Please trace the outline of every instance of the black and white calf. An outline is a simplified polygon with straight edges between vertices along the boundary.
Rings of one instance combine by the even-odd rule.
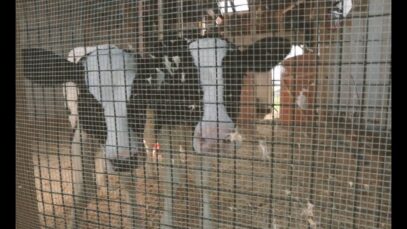
[[[202,171],[198,171],[195,177],[196,184],[203,189],[203,209],[202,214],[203,220],[202,224],[203,228],[211,228],[211,215],[209,199],[210,193],[207,189],[209,173],[211,167],[210,160],[203,156],[229,153],[238,148],[242,139],[236,128],[236,124],[239,108],[241,87],[244,74],[249,71],[269,71],[276,65],[289,53],[291,46],[288,40],[281,38],[264,38],[251,45],[246,50],[241,51],[233,44],[222,38],[202,38],[190,41],[181,40],[174,40],[163,43],[162,51],[157,62],[161,69],[156,69],[157,73],[156,77],[160,83],[160,88],[157,92],[155,108],[156,112],[156,130],[158,131],[162,125],[189,124],[195,130],[192,143],[195,151],[201,158]],[[172,218],[172,204],[170,196],[175,196],[174,189],[164,189],[164,213],[161,219],[161,227],[165,228],[173,225]],[[175,171],[170,178],[170,170],[167,166],[167,170],[163,173],[164,181],[168,183],[172,180],[177,180],[180,173]],[[164,153],[164,159],[171,164],[170,157]]]
[[[235,126],[239,108],[240,92],[243,76],[248,71],[268,71],[285,57],[292,47],[287,40],[280,38],[265,38],[255,43],[242,52],[231,43],[221,38],[203,38],[192,41],[178,40],[165,42],[158,55],[154,54],[147,60],[109,45],[102,45],[85,50],[82,55],[87,55],[80,60],[74,59],[69,61],[51,52],[41,49],[23,49],[25,76],[34,83],[45,86],[65,85],[67,104],[71,111],[70,122],[75,131],[72,143],[73,165],[75,183],[74,188],[75,195],[74,202],[75,206],[69,228],[79,228],[79,221],[91,197],[96,196],[95,167],[96,152],[101,151],[106,165],[107,172],[129,172],[144,162],[145,155],[143,135],[146,118],[146,108],[149,103],[156,112],[156,133],[164,125],[186,124],[193,128],[194,134],[192,143],[195,151],[200,155],[228,153],[238,148],[241,138]],[[208,190],[204,189],[203,196],[203,228],[211,228],[211,215]],[[204,168],[202,174],[195,175],[196,183],[202,188],[208,186],[208,171],[211,167],[209,161],[201,158],[201,163]],[[133,219],[140,219],[134,215],[136,211],[135,185],[132,179],[123,179],[129,192]],[[172,225],[172,206],[170,198],[166,198],[161,222],[163,227]],[[165,189],[164,197],[174,196],[171,189]],[[166,171],[163,175],[166,181],[170,181],[170,171]],[[138,220],[132,222],[134,226],[143,226]]]
[[[90,199],[96,196],[95,165],[95,159],[102,157],[108,173],[119,172],[130,172],[145,162],[145,153],[143,139],[144,127],[146,119],[146,102],[145,93],[150,85],[143,85],[145,81],[138,78],[137,56],[110,45],[101,45],[87,49],[81,54],[83,58],[66,60],[66,59],[49,51],[41,49],[26,49],[22,50],[24,64],[25,76],[33,83],[44,86],[64,85],[64,93],[67,99],[66,103],[71,112],[69,119],[75,131],[72,141],[72,155],[74,179],[74,209],[72,213],[72,219],[69,224],[68,228],[80,228],[79,222]],[[121,176],[129,193],[133,221],[133,225],[143,225],[135,218],[136,209],[135,184],[133,179]],[[97,152],[102,152],[102,155],[96,156]]]

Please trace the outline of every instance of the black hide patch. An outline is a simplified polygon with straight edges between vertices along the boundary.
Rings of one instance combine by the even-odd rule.
[[[105,144],[107,137],[107,129],[106,122],[104,114],[104,109],[102,105],[96,99],[87,89],[82,88],[82,84],[80,87],[80,92],[78,98],[78,108],[79,124],[86,134],[89,134],[101,144]]]
[[[151,98],[151,94],[152,86],[148,84],[146,79],[145,79],[139,77],[134,79],[132,87],[131,92],[130,98],[126,105],[127,107],[128,119],[130,128],[135,132],[137,137],[143,138],[144,130],[146,123],[146,111],[148,107],[149,102]]]
[[[243,81],[243,77],[245,73],[245,69],[241,65],[241,52],[236,47],[232,50],[228,51],[222,63],[223,70],[224,90],[224,101],[226,110],[229,116],[235,124],[237,122],[237,118],[239,113],[240,107],[240,101],[241,89]]]
[[[267,37],[257,41],[242,52],[242,65],[247,71],[260,72],[265,72],[269,71],[280,62],[288,55],[291,50],[291,42],[287,39],[279,37]]]
[[[64,58],[50,51],[42,49],[36,48],[30,49],[22,49],[22,55],[24,72],[27,79],[36,84],[49,87],[68,82],[74,82],[77,84],[83,83],[84,75],[84,69],[82,65],[77,64],[70,62]]]
[[[144,164],[146,159],[146,154],[145,150],[140,150],[136,155],[132,155],[130,158],[122,159],[109,159],[110,162],[113,166],[114,171],[117,172],[129,172],[134,169],[137,169],[139,166]]]
[[[156,66],[151,67],[153,70],[156,78],[159,73],[154,68],[159,68],[165,75],[164,80],[160,86],[155,89],[153,97],[155,102],[153,106],[156,114],[155,121],[156,132],[157,134],[162,125],[184,125],[191,126],[191,128],[199,121],[203,114],[203,106],[202,101],[203,93],[201,88],[198,74],[198,70],[194,63],[188,48],[188,42],[182,39],[178,39],[174,40],[169,40],[161,44],[161,51],[158,62],[155,62]],[[172,73],[165,64],[165,57],[170,63]],[[179,58],[180,61],[178,67],[175,66],[178,65],[174,62],[174,58]]]

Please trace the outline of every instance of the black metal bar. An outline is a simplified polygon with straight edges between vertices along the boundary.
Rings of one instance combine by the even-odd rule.
[[[41,192],[41,197],[43,210],[42,215],[43,215],[44,225],[47,225],[47,219],[44,214],[45,212],[45,205],[44,196],[43,189],[44,191],[43,182],[43,177],[41,169],[38,167],[39,168],[39,172]],[[41,165],[41,161],[39,145],[37,141],[36,147],[37,145],[37,160],[38,165]],[[33,85],[31,85],[32,93],[32,98],[36,98]],[[37,116],[34,116],[35,124],[34,124],[37,129],[38,127]],[[35,113],[37,109],[36,106],[36,102],[33,103],[34,107],[34,113]],[[35,31],[37,32],[37,39],[40,40],[40,36],[39,31]],[[38,11],[38,7],[36,4],[34,8],[36,12]],[[29,36],[28,33],[27,36]]]
[[[356,179],[355,185],[353,203],[354,204],[353,209],[353,218],[352,222],[353,226],[354,229],[358,227],[356,224],[356,222],[358,207],[360,204],[358,201],[362,199],[363,192],[358,192],[358,188],[356,188],[361,186],[361,179],[360,175],[362,171],[362,161],[364,161],[364,158],[360,158],[360,153],[362,152],[357,152],[356,159],[356,170],[355,181]],[[364,65],[363,74],[363,80],[361,104],[364,104],[366,101],[366,91],[367,69],[367,64]],[[370,19],[366,18],[366,28],[365,35],[366,33],[365,42],[365,50],[364,57],[365,61],[367,61],[368,55],[367,56],[368,50],[368,40],[367,42],[369,35],[369,20]],[[360,108],[360,113],[358,117],[357,118],[357,122],[360,124],[362,121],[363,123],[364,109],[362,105]],[[360,141],[360,135],[358,134],[356,142],[359,142],[358,147],[360,147],[361,146]],[[353,123],[353,118],[352,121]]]
[[[276,125],[272,123],[271,135],[273,139],[271,140],[270,168],[269,173],[270,171],[270,184],[269,189],[270,187],[270,193],[268,197],[269,206],[268,215],[268,228],[272,228],[274,224],[273,203],[274,196],[273,195],[273,182],[274,166],[276,162],[275,160],[274,149],[275,145],[274,138],[276,131],[275,132]],[[274,83],[276,82],[274,74],[273,73],[272,83],[273,81],[272,88],[272,99],[273,99],[272,104],[272,108],[271,112],[274,121],[274,110],[276,105],[275,100],[275,87]],[[279,95],[280,101],[277,103],[281,104],[281,85],[277,85],[280,86],[280,91]],[[264,142],[267,146],[268,141]],[[281,77],[279,81],[281,82]],[[281,105],[279,105],[280,107],[281,109]]]
[[[295,110],[296,110],[296,95],[292,96],[292,100],[290,114],[291,112],[290,117],[293,117],[290,121],[291,130],[290,139],[291,144],[290,145],[290,160],[289,164],[292,166],[289,166],[289,191],[292,192],[293,176],[293,172],[294,168],[293,164],[294,162],[295,146],[295,142],[294,127],[297,125],[295,121],[296,114]],[[293,82],[293,85],[287,85],[287,87],[293,86],[293,91],[296,92],[297,90],[297,73],[294,71],[292,75],[293,80],[290,82]],[[290,194],[289,199],[289,203],[288,216],[291,216],[292,202],[292,198]],[[294,69],[297,69],[298,65],[298,61],[295,61],[294,65]],[[286,227],[290,228],[291,222],[291,220],[288,221],[288,226]],[[296,36],[298,36],[298,30],[296,30]]]
[[[51,191],[52,207],[52,211],[54,215],[55,218],[56,214],[53,191],[52,190],[52,183],[50,180],[49,183]],[[56,134],[58,152],[56,153],[58,156],[58,162],[59,166],[61,164],[59,160],[60,159],[59,154],[59,131],[57,135]],[[46,5],[48,7],[45,7],[46,12],[47,12],[45,17],[46,17],[48,22],[50,22],[52,21],[48,19],[49,14],[50,16],[49,9],[49,3],[47,0]],[[48,173],[50,179],[52,174],[50,168],[51,168],[49,155],[47,155],[48,157],[47,161],[48,163]],[[53,92],[52,100],[54,105],[54,109],[56,106],[55,99],[57,96],[56,97],[55,92],[53,89],[52,93]],[[48,39],[51,40],[51,30],[52,29],[48,28]],[[62,181],[62,175],[61,177],[62,170],[60,166],[59,168],[59,172],[60,170],[59,176],[61,181]],[[47,106],[45,106],[45,119],[47,119]],[[56,227],[57,226],[56,221],[54,218],[54,227]],[[59,182],[60,184],[61,191],[63,190],[62,187],[62,182]],[[64,200],[63,196],[61,196],[62,200],[63,203],[64,201]],[[46,147],[48,151],[48,145],[46,142]],[[45,100],[45,96],[43,93],[43,97]],[[64,220],[65,222],[66,225],[66,220]],[[50,23],[47,24],[50,25]]]
[[[309,196],[309,201],[314,204],[314,190],[316,189],[316,185],[315,176],[316,170],[315,166],[316,156],[317,151],[314,147],[318,144],[317,139],[316,139],[320,130],[316,131],[317,127],[316,122],[321,119],[316,117],[317,116],[316,112],[318,104],[317,103],[319,96],[317,95],[318,91],[319,83],[319,75],[317,74],[315,77],[315,84],[314,88],[315,88],[313,101],[312,108],[312,125],[311,130],[312,142],[311,151],[312,155],[311,164],[311,180],[309,190],[310,191]],[[316,55],[315,59],[315,66],[312,66],[315,68],[315,72],[318,73],[318,69],[319,64],[320,60],[321,59],[319,55]],[[316,25],[317,35],[317,39],[316,43],[319,44],[320,42],[320,24],[318,20],[317,23],[317,27]],[[319,9],[319,2],[315,3],[317,4],[316,8]],[[308,225],[309,229],[312,225]],[[316,46],[319,47],[319,45]]]
[[[376,227],[379,228],[380,226],[381,213],[382,205],[382,200],[385,190],[384,190],[386,186],[385,183],[386,172],[388,172],[385,167],[386,163],[392,164],[391,163],[386,161],[390,158],[386,155],[384,161],[380,164],[383,166],[381,166],[379,171],[381,171],[381,181],[380,183],[381,191],[378,192],[378,200],[376,206],[377,209],[376,214]],[[386,139],[391,139],[391,132],[387,127],[387,121],[389,118],[389,111],[391,107],[391,88],[389,85],[388,89],[386,102],[387,101],[388,103],[386,107],[386,114],[387,114],[385,119],[386,121],[386,127],[385,131],[387,136]],[[389,81],[391,81],[391,77],[389,77]]]
[[[97,69],[100,69],[99,50],[97,47],[96,50]],[[109,197],[108,199],[108,203],[109,215],[108,213],[109,219],[109,224],[111,224],[110,203]],[[103,98],[102,88],[100,86],[99,88],[99,92],[101,99],[100,99],[101,101],[100,102],[104,101]],[[87,74],[89,74],[88,67],[87,63],[85,66],[86,75]],[[99,71],[98,73],[98,77],[100,82],[101,82],[101,76]],[[107,188],[107,192],[109,189],[109,182],[106,182]],[[120,188],[119,191],[119,196],[122,197],[121,190]],[[120,218],[120,222],[121,226],[123,224],[122,219],[123,218]],[[85,48],[85,53],[86,51],[86,37],[84,46]],[[122,207],[120,207],[120,211],[122,215],[123,214],[122,209]],[[107,169],[107,161],[105,161],[105,165]],[[111,59],[110,57],[110,66],[112,66]],[[115,110],[114,111],[114,115],[116,115]],[[119,185],[121,185],[120,182],[120,178],[119,181]],[[108,177],[107,180],[105,181],[108,181]],[[108,176],[107,173],[106,176]],[[115,127],[117,126],[116,124]],[[117,138],[116,141],[117,143]],[[117,131],[116,129],[115,131]]]
[[[24,101],[27,97],[27,91],[22,80],[25,72],[20,70],[20,73],[17,69],[16,82],[16,144],[16,219],[16,228],[23,227],[27,225],[31,225],[35,227],[40,227],[37,194],[35,187],[35,168],[33,162],[33,153],[25,152],[24,147],[20,143],[29,139],[29,135],[22,130],[24,126],[18,118],[24,119],[28,118],[25,111],[28,110]],[[24,4],[17,2],[16,7],[21,6],[20,11],[24,12],[23,16],[23,21],[27,21],[26,16],[26,10]],[[22,32],[17,35],[16,47],[21,49],[21,36],[26,32]],[[17,51],[16,55],[17,64],[20,56]],[[16,23],[16,28],[20,28],[18,23]],[[27,33],[28,41],[30,40],[28,31]],[[27,23],[24,23],[27,29],[28,28]],[[21,103],[21,107],[17,106]],[[20,221],[24,218],[24,222]]]
[[[190,228],[190,208],[189,191],[189,182],[188,173],[189,175],[188,168],[188,152],[185,151],[184,153],[185,169],[185,178],[186,176],[185,183],[185,187],[186,191],[185,195],[186,203],[187,221],[187,228]],[[190,142],[184,134],[184,144],[185,146],[189,144]]]
[[[169,165],[164,165],[166,166],[170,166],[171,185],[171,209],[172,215],[169,217],[172,217],[172,222],[174,223],[174,217],[175,208],[174,210],[176,194],[178,187],[178,185],[176,189],[174,186],[174,157],[173,144],[173,140],[172,129],[170,129],[169,132],[169,152],[165,152],[165,153],[169,153],[170,159],[169,163],[171,164]]]

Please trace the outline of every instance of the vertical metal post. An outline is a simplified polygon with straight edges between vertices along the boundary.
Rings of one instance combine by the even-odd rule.
[[[36,190],[34,172],[34,167],[31,153],[28,149],[29,142],[27,142],[29,133],[24,125],[24,120],[28,120],[25,104],[25,92],[24,83],[22,75],[23,74],[21,65],[20,44],[20,37],[19,30],[20,32],[19,22],[16,25],[16,39],[17,45],[16,58],[17,62],[16,73],[16,228],[26,228],[28,224],[33,228],[39,228],[39,215],[36,194]]]
[[[143,1],[139,1],[138,4],[138,24],[139,36],[138,49],[139,53],[143,53],[144,51],[144,44],[143,40],[144,36],[143,25]]]
[[[159,40],[163,40],[164,36],[163,29],[163,3],[162,1],[164,0],[157,0],[158,12],[158,38]]]

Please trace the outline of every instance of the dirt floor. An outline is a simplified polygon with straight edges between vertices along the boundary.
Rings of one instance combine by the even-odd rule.
[[[212,159],[212,171],[210,180],[212,213],[216,228],[386,228],[391,228],[391,156],[389,142],[381,142],[366,133],[344,133],[340,128],[326,125],[313,128],[309,127],[288,127],[264,120],[248,129],[241,129],[244,138],[242,146],[236,153]],[[163,162],[163,154],[172,149],[174,162],[188,179],[184,180],[176,190],[174,211],[176,228],[199,228],[199,219],[200,190],[195,187],[192,170],[199,168],[191,148],[191,132],[181,128],[171,128],[160,138],[161,150],[156,154],[149,153],[146,165],[136,171],[136,187],[138,203],[144,208],[138,215],[145,217],[147,228],[158,228],[163,206],[162,190],[163,186],[160,177],[161,167],[170,165]],[[64,228],[69,219],[72,206],[72,176],[69,144],[59,145],[55,144],[43,145],[35,144],[33,148],[36,152],[33,157],[35,168],[38,204],[41,215],[41,223],[49,228]],[[86,220],[84,228],[128,228],[129,218],[123,217],[129,209],[126,191],[120,188],[120,179],[115,175],[108,175],[109,190],[105,187],[98,187],[98,196],[90,203],[84,216]],[[152,138],[146,138],[149,145],[153,143]]]

